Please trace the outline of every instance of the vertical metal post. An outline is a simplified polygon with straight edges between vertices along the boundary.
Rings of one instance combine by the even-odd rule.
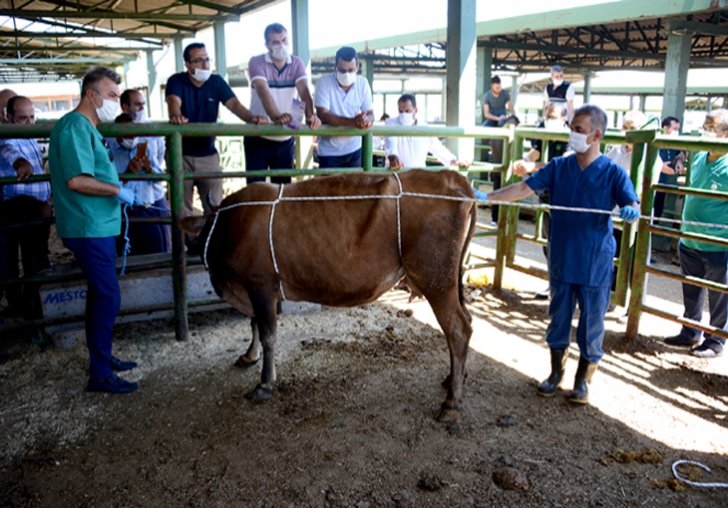
[[[366,133],[362,135],[362,166],[364,171],[373,171],[373,136],[371,131],[367,131]]]
[[[146,50],[146,57],[148,81],[148,113],[150,118],[161,118],[162,116],[161,97],[158,97],[156,85],[156,70],[152,50]]]
[[[668,33],[667,53],[665,65],[665,76],[663,100],[662,118],[669,116],[674,116],[683,124],[685,105],[685,98],[687,90],[687,76],[688,72],[692,39],[692,33],[688,32],[684,34]]]
[[[373,92],[374,69],[373,60],[366,58],[360,60],[362,76],[366,78],[369,83],[370,88]]]
[[[647,222],[638,228],[635,244],[635,253],[632,274],[631,294],[628,309],[628,320],[625,334],[627,339],[633,339],[637,337],[644,295],[646,291],[647,274],[644,269],[650,254],[650,233]],[[652,189],[653,182],[657,182],[659,178],[659,172],[653,169],[654,163],[658,155],[658,149],[649,141],[647,145],[646,168],[642,182],[641,197],[641,216],[651,216],[654,202],[654,193]]]
[[[647,95],[645,94],[640,94],[639,97],[639,110],[643,112],[646,112],[646,101]]]
[[[475,121],[476,59],[476,0],[448,0],[447,53],[446,57],[447,71],[446,81],[447,85],[447,112],[446,117],[448,126],[472,127]],[[474,138],[449,138],[447,142],[449,148],[460,159],[473,160],[474,150]]]
[[[308,0],[291,0],[292,44],[293,51],[302,61],[307,71],[307,75],[311,77],[310,61]],[[296,136],[296,167],[303,169],[307,169],[309,165],[307,161],[309,160],[305,154],[312,152],[312,138],[308,136]],[[310,86],[313,86],[313,81],[309,79]]]
[[[483,97],[490,87],[490,81],[492,74],[492,67],[493,53],[492,48],[477,47],[476,74],[476,110],[476,124],[480,125],[484,122],[485,118],[483,117],[482,102]]]
[[[583,75],[584,80],[583,95],[584,104],[589,104],[591,101],[592,85],[591,80],[592,82],[592,77],[591,73],[587,73]]]
[[[502,287],[504,273],[511,241],[515,244],[515,239],[514,237],[517,227],[517,222],[514,222],[515,226],[512,236],[510,230],[511,224],[511,213],[517,207],[501,207],[499,212],[498,223],[498,233],[495,259],[494,280],[493,282],[494,288],[499,289]],[[515,133],[513,136],[504,141],[504,164],[507,164],[507,170],[501,174],[503,186],[509,185],[513,179],[510,161],[522,159],[523,145],[524,138]],[[515,221],[517,221],[518,215],[516,210]]]
[[[215,59],[217,72],[223,79],[227,80],[227,76],[228,72],[226,54],[225,31],[225,22],[214,22],[214,35]]]
[[[519,92],[518,75],[512,76],[511,100],[515,112],[517,112],[517,103]]]
[[[178,132],[167,137],[167,148],[169,156],[169,170],[172,176],[170,192],[172,224],[173,287],[175,302],[175,331],[177,340],[186,340],[188,335],[188,322],[187,289],[185,251],[184,234],[179,227],[179,222],[184,216],[184,185],[182,143],[182,136]]]
[[[184,61],[183,44],[183,38],[175,38],[174,41],[175,66],[176,72],[179,73],[185,71]]]

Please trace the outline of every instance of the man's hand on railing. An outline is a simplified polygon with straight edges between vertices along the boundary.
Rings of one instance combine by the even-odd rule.
[[[13,166],[17,172],[18,177],[18,181],[28,178],[34,174],[34,170],[31,163],[25,159],[17,159]]]
[[[292,116],[288,113],[283,113],[278,116],[273,122],[273,123],[283,125],[285,125],[292,122],[293,120]]]
[[[390,169],[402,169],[404,166],[402,162],[398,157],[397,155],[391,155],[389,156],[388,156],[390,167]]]
[[[464,160],[454,160],[450,162],[450,166],[453,167],[458,166],[456,167],[462,168],[466,168],[470,167],[471,163],[470,161]]]
[[[309,126],[312,130],[315,130],[320,127],[322,123],[318,116],[317,117],[314,113],[313,115],[308,115],[306,119],[306,121]]]
[[[684,167],[681,161],[677,161],[675,170],[671,166],[671,162],[667,162],[663,163],[663,165],[661,169],[661,173],[669,175],[681,174],[685,172]]]
[[[172,124],[179,125],[183,125],[189,122],[189,121],[185,116],[181,115],[176,115],[178,116],[174,116],[170,117],[170,123]]]
[[[354,118],[355,123],[355,127],[361,129],[369,129],[373,124],[373,120],[368,116],[366,112],[359,112]]]

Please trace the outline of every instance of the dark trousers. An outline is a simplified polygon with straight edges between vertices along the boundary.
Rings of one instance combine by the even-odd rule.
[[[724,284],[728,282],[728,251],[702,251],[689,248],[680,243],[679,248],[680,265],[682,274]],[[707,289],[687,284],[682,284],[684,311],[683,317],[700,322],[702,318],[705,293]],[[710,325],[720,329],[725,329],[728,318],[728,294],[707,290],[710,316]],[[690,338],[699,337],[702,331],[684,326],[681,331],[681,335]],[[725,339],[706,333],[705,340],[711,339],[724,345]]]
[[[351,153],[339,156],[324,156],[320,154],[318,155],[319,163],[319,168],[354,168],[362,166],[362,157],[361,148]]]
[[[50,230],[50,224],[44,224],[12,228],[4,230],[5,246],[4,255],[5,261],[3,266],[6,278],[12,279],[19,277],[19,261],[22,259],[24,277],[32,277],[50,266],[48,245]],[[36,221],[49,218],[53,216],[52,208],[49,204],[30,196],[19,196],[2,202],[0,206],[0,222],[4,225],[18,224],[27,221]],[[5,287],[9,305],[22,310],[26,305],[35,288],[14,285]],[[23,255],[19,259],[19,252]]]
[[[171,252],[171,226],[166,224],[136,223],[130,223],[128,234],[130,241],[130,255],[136,255],[162,253],[166,253]],[[140,207],[137,208],[129,207],[128,212],[129,217],[152,217],[157,218],[170,216],[168,204],[165,198],[161,198],[150,207],[146,208]],[[123,238],[121,238],[121,246],[123,249]]]
[[[113,330],[115,320],[120,308],[121,296],[116,269],[116,253],[115,248],[116,236],[105,238],[63,238],[63,244],[72,251],[77,263],[87,278],[88,289],[86,299],[86,338],[90,359],[90,368],[89,375],[91,379],[103,379],[111,375],[111,362]]]
[[[604,335],[604,318],[608,309],[610,297],[610,286],[598,287],[586,286],[559,281],[552,278],[550,282],[551,301],[549,308],[550,321],[546,334],[546,340],[550,348],[557,349],[563,349],[568,348],[571,341],[572,329],[572,321],[577,302],[580,309],[580,314],[577,329],[576,336],[581,355],[592,363],[598,362],[604,354],[602,347]]]
[[[291,138],[285,141],[275,141],[259,137],[245,137],[244,142],[246,166],[246,171],[275,169],[290,170],[294,168],[295,152],[295,139]],[[271,183],[278,184],[291,182],[291,177],[271,177]],[[265,181],[266,177],[247,177],[246,180],[248,184],[261,181]]]

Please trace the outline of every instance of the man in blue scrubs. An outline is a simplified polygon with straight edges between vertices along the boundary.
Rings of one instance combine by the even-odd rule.
[[[577,302],[581,311],[576,334],[580,357],[573,390],[569,397],[571,403],[588,404],[588,384],[591,379],[603,354],[604,317],[608,309],[616,244],[613,237],[611,216],[605,214],[551,210],[552,223],[549,235],[549,268],[551,299],[549,314],[551,319],[545,336],[551,352],[551,376],[538,387],[538,394],[547,397],[553,396],[561,384],[571,336],[571,323]],[[490,193],[491,200],[512,201],[522,199],[534,192],[548,190],[552,205],[612,211],[618,204],[621,218],[630,223],[639,218],[638,197],[626,171],[600,153],[600,141],[606,129],[607,117],[603,110],[593,105],[585,105],[575,111],[570,127],[569,146],[575,153],[567,157],[557,157],[527,180]]]

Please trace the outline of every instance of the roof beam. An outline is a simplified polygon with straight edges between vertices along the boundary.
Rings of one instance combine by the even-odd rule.
[[[70,19],[116,19],[153,22],[158,21],[162,22],[167,21],[188,22],[239,21],[238,17],[223,15],[195,14],[172,14],[133,12],[125,12],[94,10],[83,11],[53,10],[0,9],[0,16],[4,16],[29,19],[53,18]]]
[[[677,32],[681,33],[690,32],[697,34],[707,35],[728,36],[728,26],[724,25],[716,25],[708,23],[702,23],[672,19],[667,22],[665,30],[667,32]]]
[[[150,32],[141,33],[137,32],[105,32],[88,30],[84,32],[41,32],[19,31],[6,31],[0,30],[0,39],[13,38],[22,38],[33,39],[39,36],[46,38],[69,38],[73,39],[84,38],[108,38],[131,39],[145,39],[149,38],[164,39],[170,39],[178,37],[186,37],[188,34],[180,33],[172,33]],[[149,44],[163,45],[157,41],[143,41]]]
[[[239,16],[243,10],[242,8],[237,8],[224,5],[220,5],[210,2],[203,0],[177,0],[182,4],[198,6],[234,15]]]
[[[0,58],[0,65],[13,66],[25,66],[31,64],[43,64],[44,66],[47,64],[68,64],[114,62],[123,61],[133,61],[137,58],[91,57],[72,57],[68,58],[29,58],[25,59],[9,58]]]

